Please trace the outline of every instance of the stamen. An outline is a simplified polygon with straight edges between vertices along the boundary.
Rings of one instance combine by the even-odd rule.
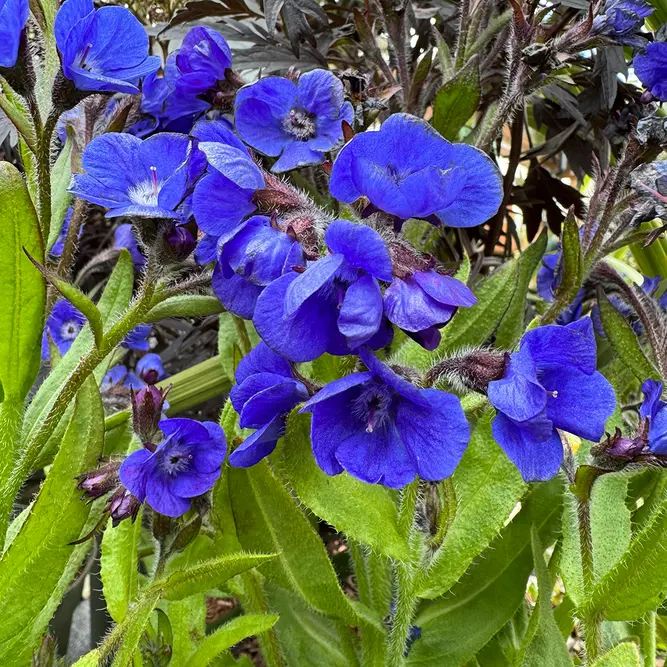
[[[85,68],[86,60],[87,56],[89,55],[90,51],[92,48],[92,43],[88,43],[86,46],[82,55],[80,63],[82,68]]]
[[[550,396],[554,398],[557,398],[558,396],[558,391],[556,390],[552,391],[547,391],[546,393]]]
[[[159,193],[159,183],[157,175],[157,168],[153,166],[150,167],[151,172],[152,192],[155,197],[157,197]]]
[[[370,406],[369,410],[368,423],[366,430],[367,433],[372,433],[374,429],[375,423],[375,417],[376,411],[374,406]]]

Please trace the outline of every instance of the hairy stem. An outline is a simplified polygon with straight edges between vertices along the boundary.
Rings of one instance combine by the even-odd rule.
[[[233,317],[238,337],[241,350],[244,356],[248,355],[252,349],[252,345],[246,327],[245,320],[235,315]]]
[[[37,158],[38,197],[40,226],[42,231],[43,238],[48,239],[51,220],[51,143],[53,135],[58,119],[58,115],[52,113],[47,119],[39,135],[39,140]]]
[[[656,611],[649,611],[642,621],[642,649],[644,661],[644,667],[655,667],[656,663]]]
[[[468,30],[470,22],[470,0],[461,0],[460,5],[460,18],[458,34],[458,39],[455,52],[455,70],[458,71],[464,64],[467,40],[468,36]]]

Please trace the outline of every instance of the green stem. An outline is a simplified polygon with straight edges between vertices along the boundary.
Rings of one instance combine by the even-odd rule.
[[[455,71],[459,71],[464,64],[468,34],[468,30],[470,22],[470,0],[461,0],[460,5],[460,18],[458,34],[458,40],[455,53]]]
[[[396,578],[395,609],[392,620],[388,641],[388,667],[401,667],[404,663],[404,653],[417,599],[415,582],[421,559],[419,535],[415,528],[415,513],[419,492],[419,479],[415,480],[403,490],[399,506],[398,527],[400,533],[408,542],[411,553],[409,562],[403,563],[397,563],[395,573]]]
[[[456,495],[453,483],[451,478],[446,478],[442,483],[443,501],[443,505],[438,516],[437,523],[437,530],[435,535],[431,538],[429,546],[432,548],[439,548],[443,541],[453,521],[456,511]]]
[[[240,346],[242,354],[245,356],[249,354],[252,348],[252,344],[249,337],[246,326],[245,321],[241,318],[235,315],[233,317],[239,339]]]
[[[54,130],[58,120],[58,115],[50,114],[40,132],[37,159],[38,196],[40,225],[44,239],[48,239],[51,220],[51,142]]]
[[[644,661],[644,667],[655,667],[656,663],[656,611],[649,611],[642,621],[642,649]]]

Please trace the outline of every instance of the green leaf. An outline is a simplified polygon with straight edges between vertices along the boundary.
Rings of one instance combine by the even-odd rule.
[[[198,645],[206,637],[206,600],[204,595],[198,594],[177,601],[161,602],[161,607],[165,607],[171,627],[171,645],[172,649],[171,658],[171,664],[184,666],[188,659],[195,651]]]
[[[612,348],[619,358],[632,372],[639,381],[644,382],[647,378],[659,379],[659,373],[640,347],[638,338],[629,322],[625,318],[611,303],[605,294],[599,289],[597,298],[602,324],[607,338]]]
[[[129,604],[137,598],[138,586],[138,547],[141,534],[141,512],[134,522],[124,521],[114,528],[109,521],[103,536],[101,544],[101,568],[100,572],[103,586],[103,592],[107,609],[113,620],[118,623],[125,618]]]
[[[512,260],[498,269],[481,283],[474,291],[478,302],[470,308],[459,308],[452,319],[443,330],[441,343],[435,354],[425,350],[411,339],[402,345],[396,356],[396,363],[403,363],[424,370],[428,369],[436,358],[465,346],[474,346],[483,344],[495,333],[509,306],[517,283],[518,271],[518,264],[516,260]]]
[[[520,652],[517,662],[517,667],[542,667],[547,664],[551,667],[567,667],[573,665],[568,649],[555,620],[551,605],[551,600],[554,582],[544,560],[544,551],[537,530],[533,526],[532,535],[532,544],[533,560],[538,586],[538,597]]]
[[[173,296],[152,307],[146,316],[146,322],[157,322],[166,318],[177,317],[201,317],[221,313],[225,310],[219,300],[214,296],[190,294],[186,295]]]
[[[433,103],[433,126],[442,136],[453,142],[458,136],[459,131],[477,109],[481,93],[479,71],[479,58],[475,56],[469,60],[461,70],[438,90]]]
[[[74,663],[72,667],[99,667],[101,656],[99,649],[94,649],[80,658]]]
[[[0,380],[5,397],[14,396],[22,401],[32,385],[39,369],[46,289],[44,280],[25,254],[23,249],[44,262],[44,249],[36,213],[21,174],[9,162],[0,162],[0,244],[2,248],[0,255],[0,274],[4,277],[0,295],[0,309],[3,315],[0,319]]]
[[[239,338],[233,314],[226,312],[220,314],[219,323],[218,343],[219,359],[225,373],[232,382],[235,374],[236,366],[234,363],[234,347],[238,346]],[[260,339],[254,327],[251,322],[247,322],[246,327],[251,343],[253,347],[257,345]]]
[[[522,509],[469,570],[469,574],[442,597],[435,600],[422,602],[413,623],[422,628],[422,637],[415,642],[406,661],[406,665],[445,665],[453,667],[465,664],[510,620],[523,601],[528,577],[533,567],[530,531],[533,523],[540,529],[540,536],[545,544],[551,541],[559,512],[563,483],[559,477],[548,482],[537,485],[522,504]]]
[[[232,508],[238,538],[245,549],[275,552],[280,555],[261,569],[262,573],[284,587],[293,590],[316,611],[346,621],[352,625],[380,624],[363,606],[350,600],[343,592],[323,544],[309,522],[287,491],[274,476],[265,460],[249,469],[229,468],[229,488]]]
[[[25,442],[32,438],[51,408],[56,397],[78,364],[82,356],[92,348],[93,336],[89,325],[86,325],[79,334],[69,350],[42,384],[27,409],[23,430],[23,438]],[[105,325],[116,320],[128,306],[132,297],[134,274],[133,264],[128,251],[123,249],[97,306]],[[39,463],[44,464],[43,455]]]
[[[72,178],[71,158],[73,146],[73,139],[69,135],[53,167],[51,174],[52,212],[47,245],[47,251],[51,249],[56,242],[61,231],[64,219],[71,204],[73,197],[68,191]]]
[[[165,579],[155,583],[153,587],[160,588],[162,598],[170,601],[183,599],[192,595],[205,592],[222,584],[232,577],[274,559],[276,556],[272,554],[250,553],[242,553],[238,554],[227,555],[197,563],[190,568],[174,572]]]
[[[418,583],[419,597],[435,598],[449,590],[463,575],[475,557],[483,551],[498,534],[527,487],[516,468],[493,439],[491,428],[494,411],[488,411],[477,423],[466,451],[452,478],[456,493],[457,504],[456,513],[443,542],[435,555],[431,565],[424,573]]]
[[[631,642],[624,642],[617,645],[592,664],[591,667],[641,667],[641,663],[639,651],[637,645]]]
[[[94,467],[102,450],[104,429],[104,414],[98,388],[93,379],[89,378],[77,395],[74,410],[59,451],[27,519],[9,548],[0,560],[0,613],[3,619],[0,629],[0,665],[25,664],[16,658],[23,655],[27,663],[33,647],[27,638],[34,636],[36,619],[49,600],[75,548],[67,544],[79,537],[90,512],[90,505],[81,501],[75,477],[85,471]]]
[[[539,265],[546,249],[548,233],[546,227],[534,242],[523,252],[518,261],[518,271],[517,284],[508,308],[496,333],[495,346],[504,349],[512,349],[519,340],[525,328],[525,316],[528,290],[532,277]]]
[[[205,638],[197,650],[187,663],[185,667],[206,667],[212,664],[214,659],[221,653],[246,638],[263,633],[273,627],[278,619],[277,615],[248,614],[233,619]]]
[[[14,91],[9,86],[1,76],[0,79],[0,108],[15,126],[29,148],[34,153],[37,148],[37,136],[33,122],[27,109],[21,97]]]
[[[360,543],[370,546],[376,551],[398,560],[406,560],[411,556],[407,543],[399,534],[396,504],[383,486],[366,484],[345,473],[335,476],[326,475],[315,462],[310,445],[310,415],[300,415],[295,412],[289,418],[286,434],[280,449],[282,471],[301,501],[318,516]]]
[[[667,502],[662,502],[645,528],[637,534],[616,564],[600,581],[594,589],[590,599],[581,601],[581,606],[590,611],[599,613],[607,620],[634,620],[655,609],[667,598],[667,551],[661,547],[667,537]]]
[[[628,479],[625,473],[614,473],[601,476],[594,482],[590,502],[594,565],[594,581],[599,581],[621,558],[629,546],[632,534],[631,515],[626,503]],[[584,603],[583,581],[576,501],[573,495],[568,492],[565,498],[565,510],[563,514],[563,536],[560,569],[568,595],[577,606]]]

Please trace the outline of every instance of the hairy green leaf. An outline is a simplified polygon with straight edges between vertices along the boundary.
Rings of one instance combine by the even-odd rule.
[[[493,439],[491,429],[494,412],[489,410],[477,423],[466,451],[452,478],[455,487],[457,504],[456,513],[443,542],[435,555],[431,565],[423,574],[418,584],[419,596],[427,598],[435,598],[446,592],[459,580],[475,557],[483,551],[498,534],[527,487],[517,470]]]
[[[641,663],[639,651],[637,645],[631,642],[623,642],[614,647],[591,665],[591,667],[640,667]]]
[[[316,463],[312,454],[310,442],[310,415],[300,415],[295,412],[290,416],[285,437],[280,450],[282,471],[301,501],[318,516],[360,543],[367,545],[380,553],[399,560],[408,560],[409,552],[407,542],[400,536],[398,529],[396,504],[383,486],[366,484],[345,473],[332,477],[325,474]]]
[[[47,250],[51,250],[57,240],[62,228],[68,210],[72,202],[73,197],[68,191],[72,178],[71,158],[73,145],[73,140],[69,135],[53,167],[51,175],[52,207],[51,221],[47,246]]]
[[[153,307],[148,313],[146,317],[146,322],[157,322],[165,318],[178,317],[202,317],[214,314],[222,313],[224,309],[217,297],[205,295],[190,294],[170,297]]]

